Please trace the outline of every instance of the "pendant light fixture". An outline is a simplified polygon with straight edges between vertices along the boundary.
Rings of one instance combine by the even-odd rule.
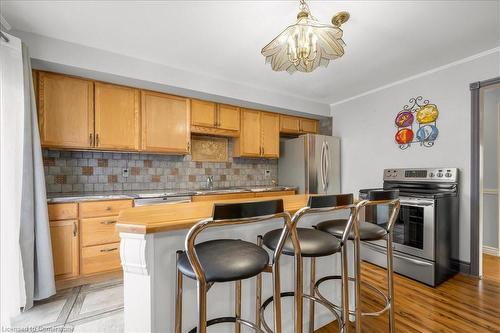
[[[304,0],[299,0],[300,2],[296,23],[288,27],[268,44],[263,48],[261,52],[266,59],[266,63],[270,63],[271,67],[274,71],[286,71],[291,74],[296,71],[305,72],[312,72],[319,66],[327,67],[330,60],[341,57],[344,53],[344,48],[345,44],[342,39],[343,32],[339,27],[348,20],[350,16],[348,12],[338,12],[332,19],[332,24],[322,24],[311,14],[309,7]]]

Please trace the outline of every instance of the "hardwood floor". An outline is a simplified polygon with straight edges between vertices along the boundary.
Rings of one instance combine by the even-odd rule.
[[[399,275],[395,275],[395,286],[396,332],[475,332],[500,332],[500,257],[484,255],[484,276],[482,280],[459,274],[435,288],[429,287]],[[367,263],[362,263],[363,280],[378,286],[385,291],[385,273],[383,269]],[[363,332],[387,332],[388,313],[380,317],[363,317]],[[380,304],[368,290],[362,289],[362,295],[364,301],[362,305],[363,311],[376,309],[377,303]],[[316,331],[316,333],[328,333],[339,332],[333,323]],[[353,327],[349,332],[354,332]]]

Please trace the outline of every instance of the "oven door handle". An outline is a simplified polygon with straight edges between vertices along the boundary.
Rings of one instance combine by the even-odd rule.
[[[410,201],[400,200],[400,204],[402,205],[409,206],[417,207],[428,206],[433,206],[434,204],[434,202],[420,202]]]
[[[427,262],[421,261],[416,259],[401,255],[397,253],[393,252],[393,256],[400,259],[405,260],[417,265],[422,266],[432,266],[432,264]],[[374,245],[364,242],[363,241],[363,245],[364,245],[370,248],[370,249],[374,251],[382,254],[387,255],[386,250],[381,249]]]

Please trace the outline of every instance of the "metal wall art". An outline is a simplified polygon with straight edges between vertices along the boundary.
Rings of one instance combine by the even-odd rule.
[[[429,102],[429,100],[424,100],[422,96],[409,99],[410,104],[403,107],[403,110],[398,113],[395,119],[395,123],[397,130],[395,137],[396,142],[402,150],[406,149],[414,143],[420,143],[421,146],[428,147],[432,147],[439,133],[436,123],[439,113],[437,106]]]

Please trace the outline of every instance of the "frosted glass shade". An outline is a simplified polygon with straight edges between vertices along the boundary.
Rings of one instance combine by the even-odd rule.
[[[344,54],[344,48],[345,44],[342,39],[343,32],[340,28],[327,24],[322,24],[310,17],[308,13],[300,12],[296,23],[288,27],[268,44],[263,48],[261,52],[274,71],[286,71],[293,74],[295,71],[306,72],[311,72],[319,66],[327,67],[330,60],[333,60],[340,57]]]

